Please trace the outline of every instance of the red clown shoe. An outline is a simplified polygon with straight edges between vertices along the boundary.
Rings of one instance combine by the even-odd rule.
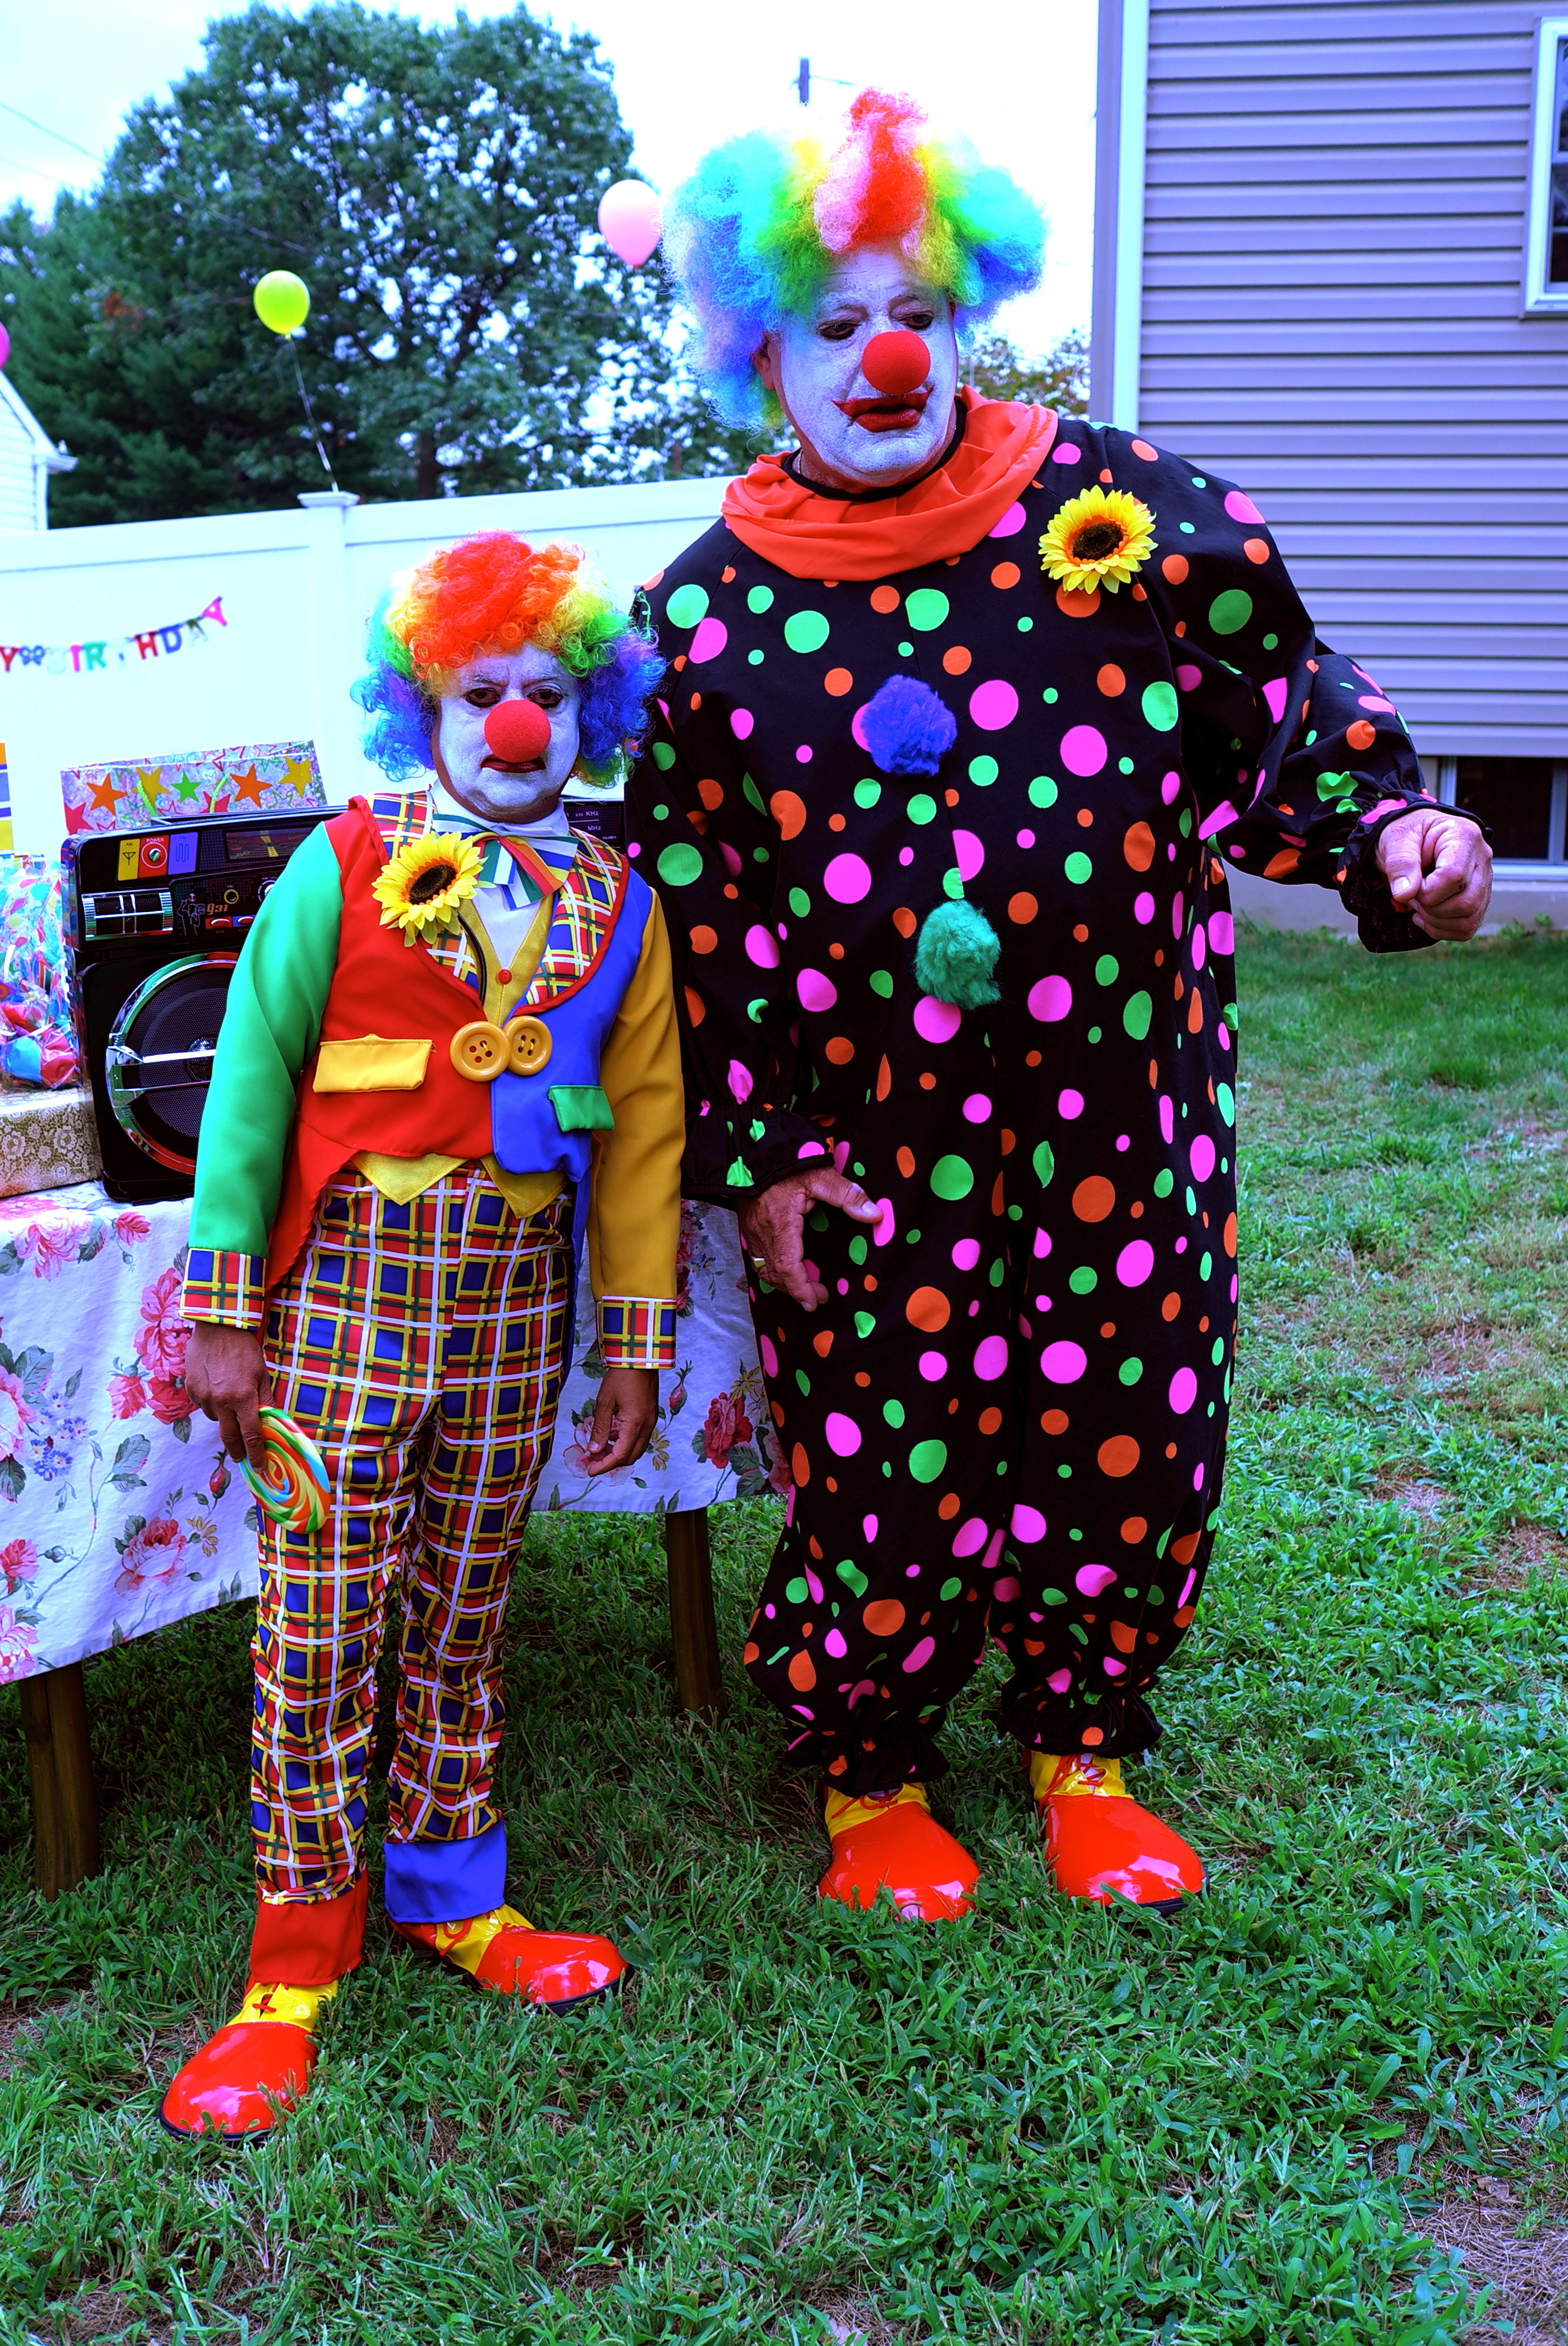
[[[826,1802],[826,1822],[832,1847],[832,1861],[819,1883],[819,1895],[857,1909],[871,1909],[886,1888],[901,1917],[911,1920],[952,1919],[969,1912],[980,1869],[961,1844],[931,1817],[924,1786],[908,1783],[891,1793],[853,1796],[830,1791]]]
[[[1069,1898],[1101,1903],[1126,1902],[1167,1917],[1204,1888],[1204,1870],[1194,1851],[1179,1836],[1126,1794],[1118,1759],[1100,1760],[1084,1753],[1062,1757],[1035,1752],[1030,1756],[1030,1778],[1044,1836],[1045,1855],[1059,1890]]]
[[[298,2103],[311,2077],[318,2054],[314,2035],[321,2004],[336,1994],[336,1984],[312,1987],[253,1984],[236,2018],[220,2029],[179,2069],[167,2091],[158,2113],[164,2128],[183,2138],[214,2135],[231,2141],[253,2140],[268,2134]]]
[[[425,1923],[389,1920],[389,1928],[417,1950],[456,1966],[484,1988],[522,1997],[545,2010],[560,2013],[616,1991],[628,1967],[616,1948],[605,1937],[538,1931],[520,1913],[504,1904],[483,1915],[456,1922]]]

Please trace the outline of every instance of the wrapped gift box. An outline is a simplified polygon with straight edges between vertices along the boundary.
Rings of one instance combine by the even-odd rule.
[[[97,1178],[101,1167],[91,1096],[85,1088],[44,1092],[30,1088],[0,1090],[0,1198],[55,1189]]]

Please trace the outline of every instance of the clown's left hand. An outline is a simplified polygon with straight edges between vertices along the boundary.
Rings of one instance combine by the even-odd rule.
[[[599,1386],[588,1436],[581,1443],[585,1474],[593,1477],[632,1464],[645,1453],[656,1426],[657,1407],[657,1372],[649,1369],[617,1368],[607,1371]]]
[[[1377,839],[1378,862],[1387,879],[1395,908],[1409,911],[1415,925],[1434,940],[1463,941],[1473,937],[1489,906],[1492,891],[1492,851],[1476,823],[1444,808],[1415,809],[1387,824]]]

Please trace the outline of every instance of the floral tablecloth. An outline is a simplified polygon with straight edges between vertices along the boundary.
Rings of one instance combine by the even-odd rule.
[[[257,1566],[254,1505],[208,1420],[187,1413],[181,1375],[188,1331],[178,1311],[189,1209],[186,1200],[120,1208],[91,1183],[0,1200],[0,1683],[65,1665],[224,1601],[254,1594]],[[689,1203],[682,1211],[678,1369],[662,1380],[658,1424],[649,1453],[633,1467],[594,1482],[583,1474],[580,1442],[597,1381],[591,1300],[580,1283],[578,1352],[535,1507],[655,1513],[704,1505],[785,1487],[764,1404],[732,1216]]]

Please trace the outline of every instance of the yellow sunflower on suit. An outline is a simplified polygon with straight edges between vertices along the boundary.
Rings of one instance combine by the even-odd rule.
[[[1071,498],[1056,513],[1040,541],[1043,570],[1068,593],[1092,592],[1101,587],[1113,594],[1130,581],[1153,551],[1155,517],[1151,510],[1131,492],[1105,489],[1096,484]]]
[[[484,852],[474,841],[458,833],[423,835],[402,845],[372,883],[372,892],[382,908],[380,924],[401,926],[407,946],[433,935],[436,930],[455,928],[461,904],[473,896],[484,866]]]

